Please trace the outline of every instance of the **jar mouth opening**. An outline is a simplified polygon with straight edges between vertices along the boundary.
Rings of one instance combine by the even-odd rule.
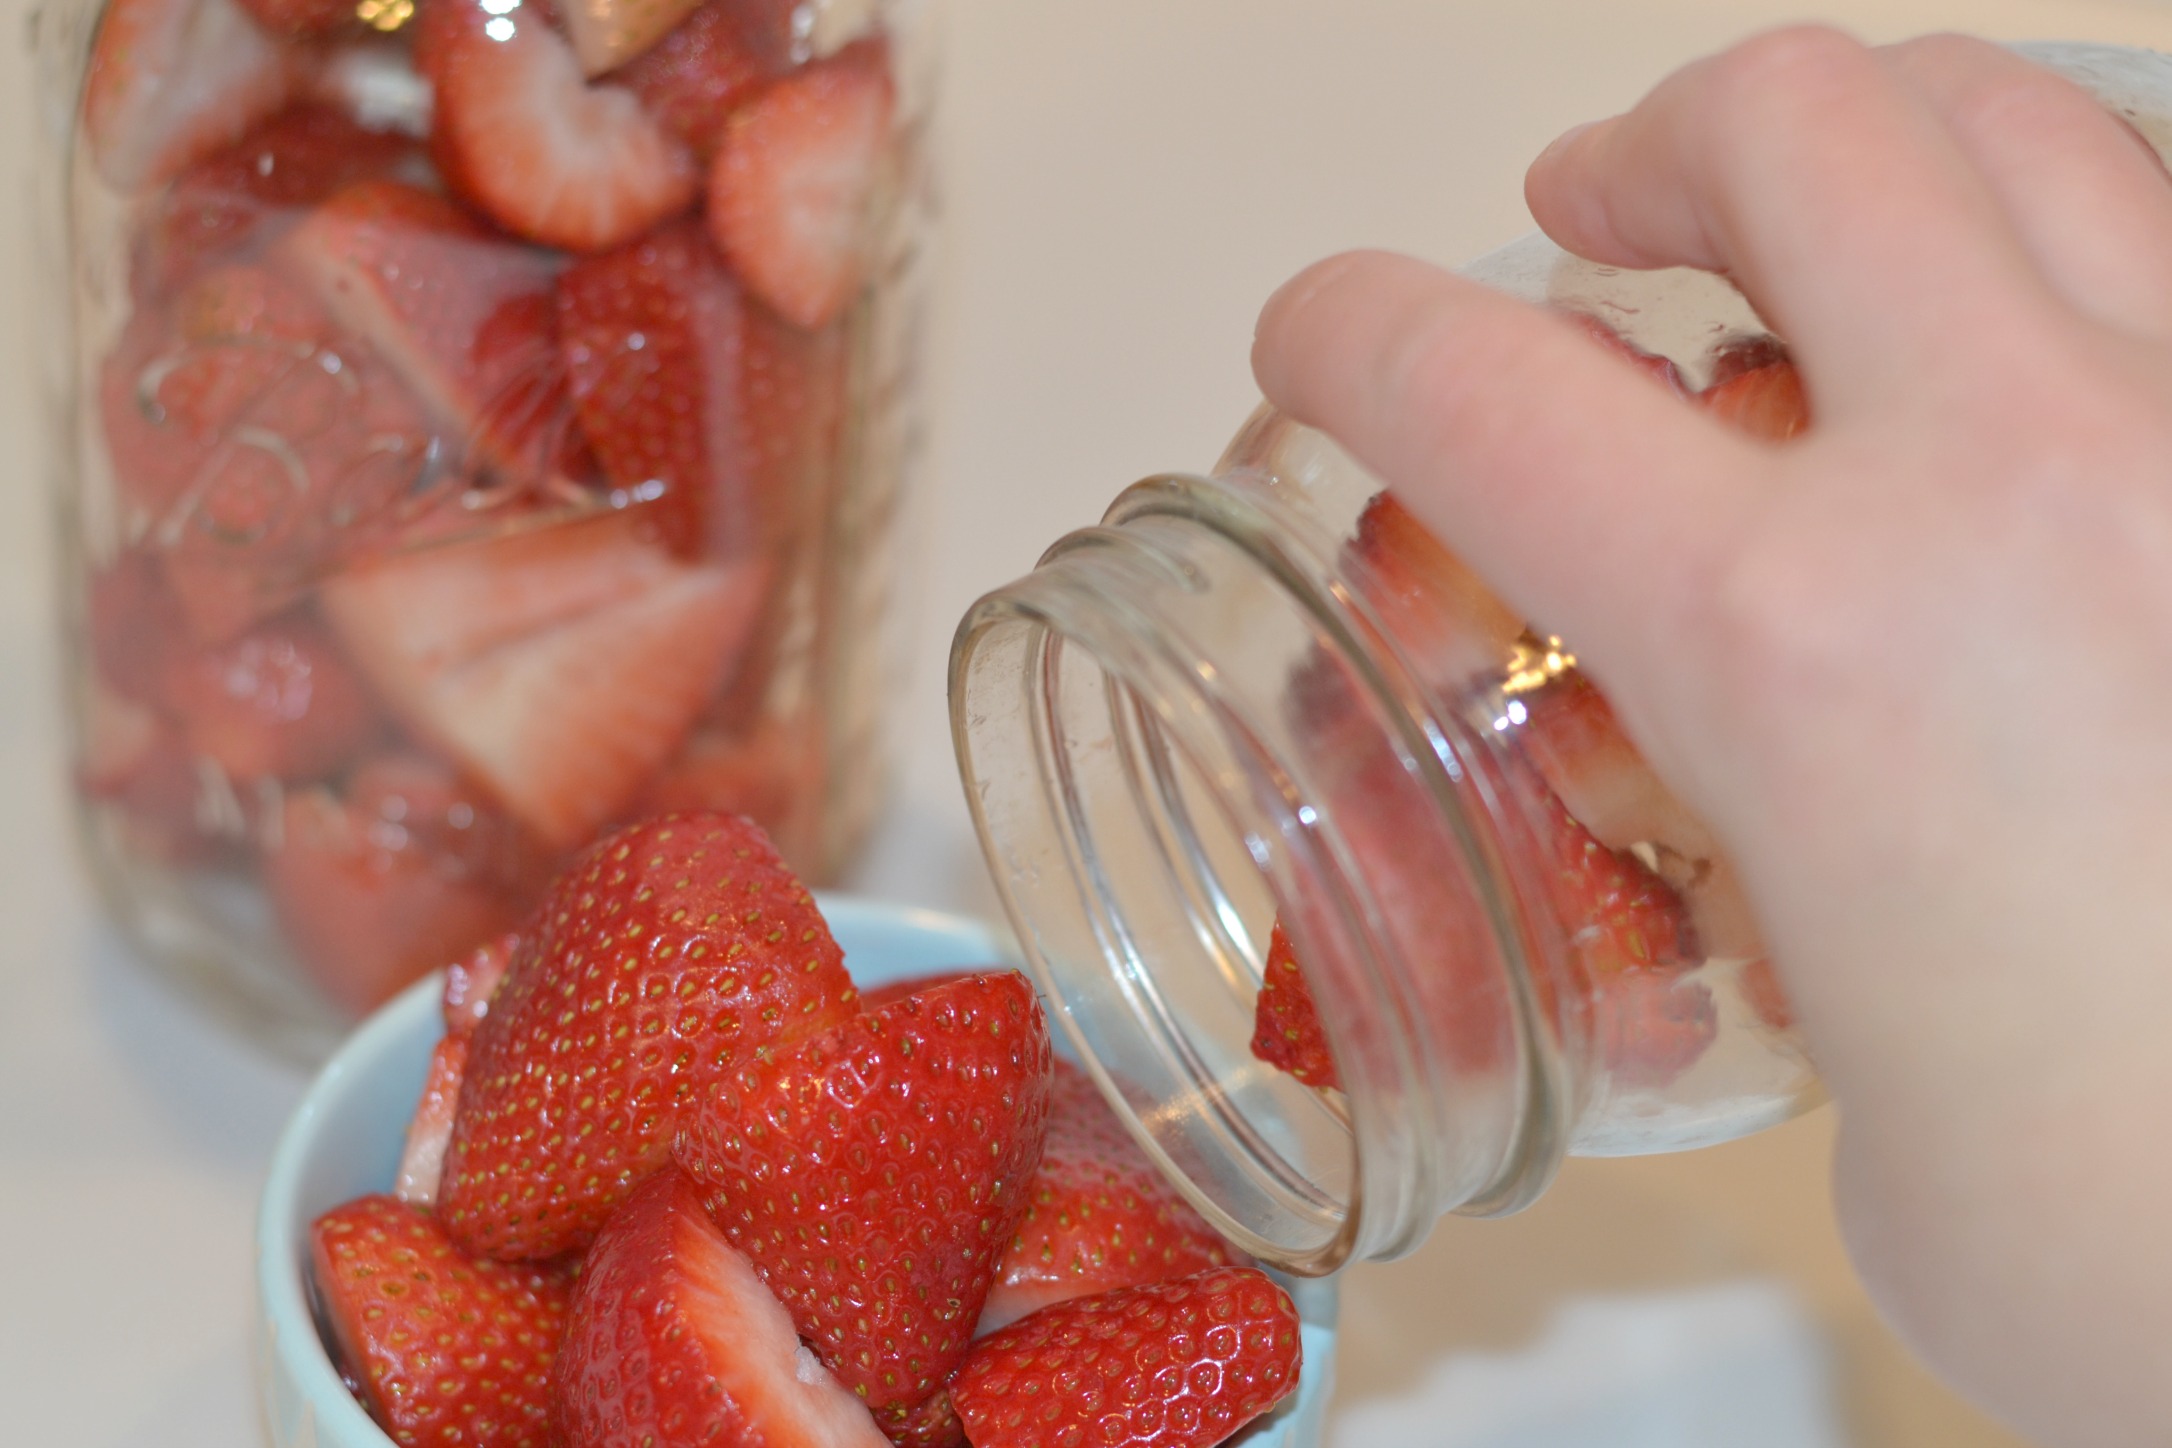
[[[954,736],[971,809],[999,891],[1056,1023],[1150,1155],[1225,1236],[1251,1255],[1304,1274],[1410,1249],[1443,1210],[1509,1210],[1534,1196],[1558,1162],[1531,1079],[1550,1068],[1505,970],[1497,1013],[1504,1066],[1486,1088],[1455,1069],[1425,1030],[1383,1029],[1351,1042],[1353,1011],[1323,1012],[1346,1091],[1317,1090],[1252,1054],[1256,1007],[1273,925],[1288,916],[1294,940],[1331,943],[1339,974],[1314,986],[1381,1000],[1396,1021],[1422,1012],[1388,963],[1381,904],[1362,887],[1333,821],[1314,814],[1312,787],[1289,768],[1294,752],[1240,678],[1275,672],[1227,655],[1237,634],[1202,642],[1149,602],[1212,595],[1196,568],[1216,566],[1202,536],[1240,559],[1296,617],[1342,606],[1274,574],[1223,519],[1187,516],[1226,488],[1200,479],[1158,479],[1132,490],[1130,515],[1062,540],[1032,575],[980,602],[960,626],[950,671]],[[1156,522],[1175,528],[1184,546],[1156,547]]]

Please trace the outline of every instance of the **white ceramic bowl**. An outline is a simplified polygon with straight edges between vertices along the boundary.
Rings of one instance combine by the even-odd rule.
[[[345,1387],[323,1348],[309,1305],[307,1227],[318,1214],[354,1197],[390,1189],[408,1121],[441,1029],[438,978],[419,983],[372,1016],[325,1065],[282,1135],[273,1159],[258,1218],[259,1379],[270,1440],[277,1448],[394,1448]],[[845,898],[825,898],[821,904],[856,981],[864,987],[943,969],[1003,960],[1008,955],[984,926],[960,917]],[[1303,1317],[1304,1374],[1296,1397],[1240,1440],[1246,1448],[1315,1448],[1332,1381],[1336,1300],[1332,1282],[1291,1283]]]

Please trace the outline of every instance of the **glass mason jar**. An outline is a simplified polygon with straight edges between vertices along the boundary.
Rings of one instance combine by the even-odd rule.
[[[1061,539],[1031,573],[981,600],[960,625],[951,661],[952,732],[980,840],[1028,962],[1077,1049],[1140,1138],[1223,1232],[1258,1257],[1307,1273],[1411,1250],[1443,1213],[1502,1214],[1534,1201],[1566,1155],[1647,1154],[1721,1142],[1785,1120],[1822,1100],[1817,1077],[1730,865],[1704,825],[1651,773],[1562,639],[1513,614],[1332,440],[1263,408],[1246,424],[1210,476],[1155,476],[1119,495],[1099,525]],[[1533,235],[1475,263],[1466,274],[1568,314],[1689,402],[1771,438],[1789,437],[1809,420],[1787,352],[1726,281],[1692,271],[1629,272],[1582,262]],[[2031,49],[2092,88],[2162,151],[2172,59],[2102,46]]]
[[[54,268],[64,568],[83,834],[106,899],[151,956],[262,1038],[305,1056],[404,983],[518,921],[559,859],[604,828],[643,813],[696,805],[752,814],[810,878],[832,876],[866,830],[884,789],[883,709],[896,659],[891,584],[902,487],[916,447],[915,346],[927,267],[933,20],[916,0],[52,0],[34,20],[53,151]]]

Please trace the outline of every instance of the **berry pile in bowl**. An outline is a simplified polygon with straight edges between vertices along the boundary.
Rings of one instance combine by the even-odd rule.
[[[818,878],[833,870],[878,796],[883,557],[901,453],[921,209],[913,5],[792,0],[109,0],[89,44],[70,193],[82,464],[69,517],[81,532],[79,783],[104,884],[156,948],[194,929],[201,956],[239,958],[261,936],[305,1005],[351,1021],[477,938],[514,926],[561,862],[605,827],[672,809],[715,808],[758,817],[796,866]]]
[[[413,988],[367,1023],[324,1069],[279,1145],[258,1223],[264,1393],[276,1444],[399,1445],[908,1445],[1301,1448],[1316,1441],[1332,1362],[1333,1285],[1285,1282],[1258,1269],[1211,1230],[1134,1146],[1083,1071],[1054,1055],[1036,996],[977,925],[920,911],[811,896],[746,819],[691,812],[609,834],[576,859],[520,930]]]

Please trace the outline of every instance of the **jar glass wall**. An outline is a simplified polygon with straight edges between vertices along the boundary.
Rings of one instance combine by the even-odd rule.
[[[810,878],[833,876],[866,829],[883,792],[899,509],[917,438],[915,348],[927,274],[933,19],[914,0],[719,0],[550,7],[527,0],[54,0],[37,17],[47,111],[58,119],[53,193],[69,227],[50,285],[66,310],[61,526],[83,834],[106,898],[153,958],[263,1039],[307,1055],[401,985],[517,921],[560,859],[615,822],[674,807],[722,808],[754,815]]]

